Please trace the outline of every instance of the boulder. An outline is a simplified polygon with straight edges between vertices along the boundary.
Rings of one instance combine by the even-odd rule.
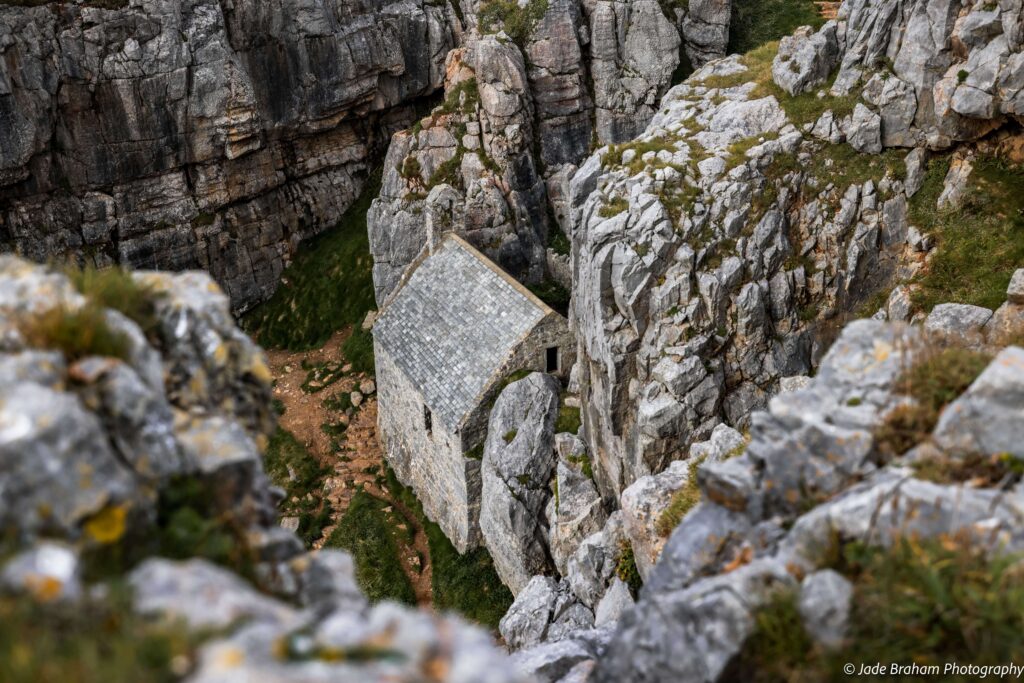
[[[798,602],[798,609],[803,620],[805,629],[815,641],[828,648],[835,649],[841,647],[847,634],[853,591],[853,585],[840,574],[832,570],[821,570],[806,577],[801,585]]]
[[[541,373],[534,373],[521,380],[509,384],[498,397],[491,412],[483,457],[480,526],[484,542],[492,555],[498,575],[515,595],[522,591],[534,575],[546,573],[552,568],[547,546],[548,523],[545,517],[545,508],[551,495],[550,484],[556,464],[554,450],[554,428],[558,413],[560,388],[555,377]]]
[[[840,52],[837,36],[837,26],[835,22],[829,22],[816,33],[809,27],[801,27],[792,34],[781,39],[778,51],[772,65],[772,77],[775,83],[792,97],[814,89],[825,82],[838,63]]]

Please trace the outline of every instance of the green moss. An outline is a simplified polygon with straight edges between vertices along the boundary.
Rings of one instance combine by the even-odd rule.
[[[398,521],[388,505],[360,489],[353,497],[348,508],[327,540],[325,547],[346,549],[352,554],[356,568],[356,577],[362,591],[371,601],[392,600],[407,604],[415,604],[416,598],[412,585],[402,568],[396,538]]]
[[[517,430],[514,429],[507,432],[503,435],[503,439],[506,444],[511,443],[515,438],[517,434]]]
[[[549,242],[548,246],[557,254],[565,256],[569,256],[571,249],[571,245],[568,238],[554,220],[551,221],[552,226],[549,237]]]
[[[324,482],[332,470],[319,462],[289,431],[279,428],[272,437],[263,458],[264,469],[273,483],[286,491],[280,508],[281,514],[287,516],[297,516],[299,520],[298,534],[308,547],[322,537],[324,528],[330,523],[332,509],[324,494]]]
[[[970,178],[963,206],[957,209],[940,210],[935,207],[950,165],[947,157],[931,160],[923,187],[911,200],[909,218],[912,225],[935,238],[936,246],[924,274],[913,281],[917,286],[912,294],[913,304],[927,312],[938,303],[948,302],[972,304],[995,309],[1005,300],[1007,286],[1014,271],[1024,263],[1024,193],[1019,191],[1024,184],[1024,168],[990,157],[979,157]]]
[[[74,605],[42,604],[29,597],[0,597],[0,679],[6,683],[62,683],[66,681],[78,683],[170,683],[180,679],[180,661],[193,661],[202,637],[176,623],[158,622],[134,615],[127,592],[117,587],[105,597],[88,599]]]
[[[416,520],[427,536],[433,568],[432,577],[432,590],[435,610],[452,610],[471,620],[496,630],[499,622],[513,602],[513,596],[499,579],[493,565],[493,561],[485,548],[481,547],[460,555],[437,524],[430,521],[423,513],[422,506],[412,491],[401,484],[389,466],[385,472],[387,489],[416,516]]]
[[[581,417],[581,411],[579,407],[566,406],[563,399],[556,422],[555,429],[555,433],[564,433],[577,434],[580,428],[582,422]]]
[[[375,305],[372,278],[372,258],[369,252],[366,213],[379,188],[379,172],[368,183],[363,193],[342,217],[336,227],[304,244],[282,276],[282,284],[271,299],[253,309],[242,321],[245,329],[256,336],[259,342],[265,346],[301,351],[320,347],[338,330],[350,325],[358,325]]]

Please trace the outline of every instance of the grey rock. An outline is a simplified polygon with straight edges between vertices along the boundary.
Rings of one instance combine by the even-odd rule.
[[[1024,305],[1024,268],[1015,270],[1007,291],[1007,302],[1016,305]]]
[[[855,108],[846,131],[846,136],[850,145],[859,152],[863,153],[876,154],[882,151],[881,128],[881,117],[859,102]]]
[[[617,622],[623,613],[634,606],[634,601],[628,586],[620,578],[615,578],[595,609],[594,623],[598,627],[606,626]]]
[[[929,314],[925,321],[924,328],[930,333],[952,340],[968,341],[979,336],[982,330],[992,317],[993,313],[990,309],[966,304],[938,304]]]
[[[7,591],[30,594],[41,602],[63,601],[72,603],[82,596],[81,568],[78,557],[74,550],[67,546],[51,542],[41,542],[8,560],[0,572],[0,581]]]
[[[550,524],[550,531],[548,543],[555,566],[562,575],[566,573],[568,560],[586,537],[601,530],[607,518],[603,502],[593,483],[580,466],[566,460],[562,454],[555,472],[557,496],[553,496],[548,503],[546,516]],[[564,435],[559,434],[556,438],[561,445]],[[573,437],[582,449],[583,444]]]
[[[671,502],[673,495],[688,482],[690,475],[690,461],[674,461],[666,470],[658,474],[640,478],[624,490],[620,498],[624,528],[634,553],[636,564],[641,577],[646,580],[660,555],[666,539],[659,531],[659,521],[662,514]]]
[[[534,646],[545,641],[557,597],[558,583],[550,577],[537,575],[533,577],[519,592],[514,602],[499,623],[499,631],[509,648],[514,651]]]
[[[772,65],[772,75],[774,82],[790,95],[794,96],[812,90],[825,82],[832,71],[838,64],[840,53],[836,34],[837,28],[835,22],[829,22],[816,33],[809,27],[801,27],[791,35],[783,37],[779,45],[779,49]]]
[[[513,666],[524,675],[529,676],[540,683],[553,683],[565,676],[577,665],[594,659],[594,653],[579,641],[571,639],[541,645],[515,653],[511,658]]]
[[[798,608],[807,631],[817,642],[828,648],[835,649],[841,647],[847,634],[853,591],[853,585],[840,574],[832,570],[822,570],[807,576],[801,585],[798,603]]]
[[[956,455],[965,456],[975,454],[991,455],[1007,453],[1024,459],[1024,352],[1020,347],[1008,347],[999,353],[993,361],[968,389],[965,393],[944,409],[934,433],[935,442],[941,448]]]
[[[926,172],[927,154],[927,150],[921,146],[912,150],[907,156],[905,160],[906,171],[906,177],[904,183],[905,191],[908,198],[913,197],[920,189],[924,183]]]
[[[810,377],[801,375],[801,376],[786,377],[780,378],[780,393],[788,393],[804,389],[812,382]]]
[[[491,553],[499,576],[515,595],[523,590],[532,577],[549,569],[547,542],[548,530],[544,511],[551,493],[548,485],[556,465],[554,454],[554,427],[558,412],[559,388],[557,380],[550,375],[535,373],[509,385],[498,398],[491,413],[483,458],[480,527],[484,541]]]

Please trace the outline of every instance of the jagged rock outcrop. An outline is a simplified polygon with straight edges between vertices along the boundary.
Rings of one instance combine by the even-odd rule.
[[[527,682],[486,632],[459,619],[385,603],[370,606],[357,589],[353,559],[341,551],[306,552],[299,538],[275,524],[278,494],[262,471],[261,452],[273,427],[269,372],[260,350],[233,325],[228,299],[206,274],[138,273],[132,278],[153,306],[141,324],[99,302],[93,292],[79,293],[64,275],[10,256],[0,256],[0,517],[5,540],[0,582],[7,601],[12,593],[44,605],[89,610],[122,592],[106,579],[128,588],[124,609],[174,625],[177,636],[192,639],[200,646],[196,657],[174,663],[173,676],[195,682],[256,681],[274,682],[419,680],[428,669],[432,680]],[[585,620],[572,622],[573,632],[590,626]],[[56,333],[69,328],[81,333],[76,337]],[[183,559],[159,557],[170,551]],[[221,555],[224,543],[235,550]]]
[[[742,456],[702,466],[698,474],[703,500],[673,532],[636,608],[622,617],[607,650],[597,660],[591,681],[710,681],[728,679],[727,668],[753,630],[755,612],[781,590],[798,590],[798,608],[810,632],[828,648],[842,642],[850,609],[850,581],[826,569],[837,551],[832,543],[890,546],[901,536],[966,539],[1001,552],[1017,552],[1024,546],[1016,521],[1024,510],[1020,487],[1004,488],[994,474],[989,483],[933,481],[927,463],[950,462],[968,468],[971,456],[1021,457],[1020,448],[1011,444],[1022,415],[1024,352],[1018,346],[1000,349],[992,327],[983,341],[996,356],[968,390],[944,409],[932,435],[891,463],[883,455],[879,426],[908,399],[897,392],[897,379],[919,359],[935,353],[935,344],[961,344],[957,338],[941,337],[904,324],[862,320],[848,325],[821,364],[818,375],[805,388],[772,398],[768,411],[752,415],[750,442]],[[1021,307],[1007,303],[1007,312],[1020,316]]]
[[[517,596],[534,576],[550,571],[551,561],[547,547],[548,525],[544,510],[551,495],[550,484],[556,461],[554,450],[554,428],[558,412],[560,388],[556,378],[542,373],[534,373],[508,385],[497,398],[489,420],[481,470],[482,485],[479,523],[483,540],[494,560],[495,569],[504,584]]]
[[[112,10],[85,3],[51,3],[35,7],[0,5],[0,120],[7,122],[0,129],[0,250],[11,250],[35,260],[70,257],[104,266],[115,262],[133,266],[207,270],[226,289],[238,311],[272,294],[297,242],[334,224],[364,187],[369,168],[394,129],[408,125],[413,111],[403,106],[443,85],[445,57],[462,30],[450,4],[425,2],[323,3],[292,0],[218,2],[214,0],[140,0]]]
[[[561,575],[566,576],[569,557],[574,553],[586,537],[601,530],[607,519],[607,513],[602,500],[591,478],[592,474],[588,457],[582,442],[576,435],[560,434],[555,436],[558,460],[553,483],[555,494],[549,501],[546,510],[546,515],[550,528],[548,545],[555,567]]]

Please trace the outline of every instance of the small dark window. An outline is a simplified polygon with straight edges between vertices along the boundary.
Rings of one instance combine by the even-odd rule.
[[[432,433],[432,413],[428,407],[424,406],[424,426],[427,433],[430,434]]]
[[[549,347],[546,351],[546,372],[553,373],[559,371],[559,364],[558,359],[559,351],[558,347]]]

